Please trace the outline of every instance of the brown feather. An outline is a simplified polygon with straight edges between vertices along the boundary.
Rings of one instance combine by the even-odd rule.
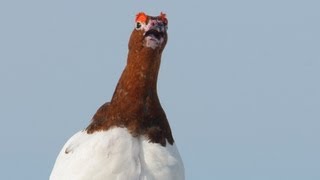
[[[91,123],[86,129],[89,134],[98,131],[108,130],[113,127],[125,127],[131,132],[133,136],[138,136],[143,135],[149,138],[150,141],[154,143],[159,143],[164,146],[166,145],[166,139],[171,145],[174,142],[169,124],[167,118],[158,98],[157,89],[157,81],[161,60],[161,55],[167,41],[167,34],[164,35],[164,41],[160,47],[153,49],[144,46],[144,36],[143,31],[134,30],[131,35],[129,42],[129,51],[127,60],[127,64],[121,76],[114,93],[111,102],[101,106],[93,117]]]

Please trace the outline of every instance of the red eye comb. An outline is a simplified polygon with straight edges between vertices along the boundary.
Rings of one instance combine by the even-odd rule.
[[[168,19],[167,21],[166,14],[162,12],[160,14],[160,20],[161,20],[166,24],[168,24]]]
[[[147,20],[147,15],[143,12],[139,12],[136,16],[136,17],[135,21],[138,22],[146,22]]]

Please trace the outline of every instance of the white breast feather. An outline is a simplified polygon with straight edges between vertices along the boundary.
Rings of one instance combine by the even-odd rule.
[[[80,131],[70,138],[64,146],[59,154],[51,174],[50,180],[184,180],[184,168],[178,151],[175,145],[170,145],[169,143],[164,147],[156,143],[151,143],[143,137],[134,137],[124,128],[114,128],[107,131],[96,132],[92,134],[88,134],[84,131]]]

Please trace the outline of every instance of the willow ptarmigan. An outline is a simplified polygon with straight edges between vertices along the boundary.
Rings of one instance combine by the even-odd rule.
[[[50,176],[50,180],[184,180],[184,169],[183,164],[173,138],[169,124],[164,111],[160,104],[157,92],[157,79],[161,60],[161,56],[167,42],[167,30],[168,22],[166,16],[162,12],[158,17],[149,16],[144,13],[137,13],[135,21],[135,28],[132,33],[128,45],[129,49],[126,67],[123,72],[117,85],[111,101],[101,106],[93,116],[91,124],[84,130],[77,133],[70,138],[64,146],[57,158]]]

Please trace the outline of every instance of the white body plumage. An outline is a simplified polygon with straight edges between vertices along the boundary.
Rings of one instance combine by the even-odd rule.
[[[151,143],[144,137],[134,137],[124,128],[115,127],[106,131],[99,131],[88,135],[86,131],[81,131],[77,133],[69,139],[62,149],[57,159],[51,174],[50,180],[184,180],[184,169],[183,164],[176,146],[168,143],[164,147],[157,143]]]

